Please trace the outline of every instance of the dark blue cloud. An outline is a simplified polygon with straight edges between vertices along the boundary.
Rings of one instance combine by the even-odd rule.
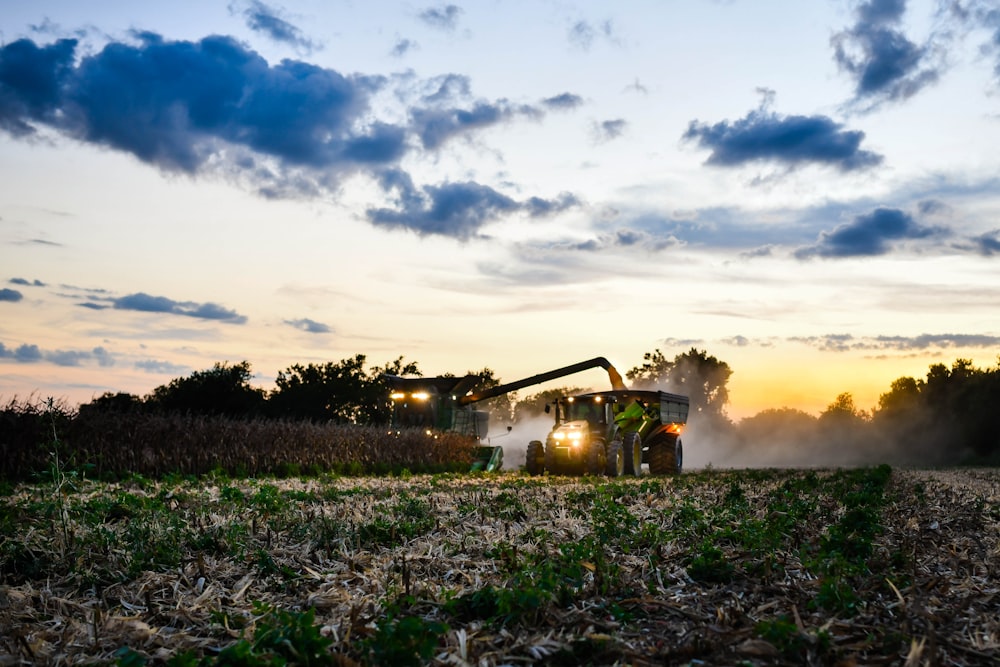
[[[795,254],[800,259],[816,256],[827,257],[850,257],[883,255],[890,251],[892,242],[923,238],[945,234],[945,229],[921,226],[908,214],[898,209],[878,208],[871,212],[858,216],[850,222],[837,226],[833,231],[820,233],[818,241],[815,245],[799,249]]]
[[[421,235],[439,235],[466,238],[474,236],[483,225],[501,215],[517,211],[521,207],[516,201],[486,186],[471,182],[463,183],[450,183],[439,186],[424,186],[422,197],[416,198],[410,194],[401,199],[409,204],[400,209],[371,209],[367,212],[368,218],[374,224],[390,228],[404,228],[416,231]]]
[[[856,24],[832,37],[836,63],[855,80],[855,102],[875,106],[883,102],[907,99],[939,79],[943,65],[934,61],[937,52],[930,44],[918,45],[908,39],[898,28],[906,9],[906,0],[871,0],[856,6]]]
[[[762,107],[749,113],[746,117],[733,122],[723,121],[710,125],[692,121],[682,138],[712,151],[706,163],[718,166],[738,166],[755,162],[771,162],[793,167],[808,164],[821,164],[835,167],[844,172],[878,166],[883,160],[882,156],[860,148],[865,135],[860,131],[845,131],[840,124],[825,116],[779,116]]]
[[[342,178],[357,172],[375,175],[398,170],[400,161],[410,150],[438,149],[449,140],[518,118],[540,118],[542,107],[499,101],[471,100],[469,78],[453,73],[416,85],[428,91],[410,111],[407,124],[386,123],[374,117],[370,98],[390,81],[380,76],[346,75],[299,60],[285,59],[274,65],[229,36],[210,36],[197,41],[170,41],[153,32],[136,33],[131,42],[112,42],[92,53],[77,53],[77,41],[64,40],[43,48],[26,39],[0,47],[0,130],[21,137],[43,124],[75,139],[125,152],[163,170],[193,174],[217,172],[240,179],[268,198],[321,196],[336,188]],[[453,22],[461,11],[452,4],[425,12],[425,20]],[[261,30],[274,11],[257,1],[248,6]],[[568,94],[549,99],[548,106],[564,108],[578,102]],[[504,209],[501,198],[485,198],[491,208],[480,217],[486,219]],[[427,190],[443,197],[455,189],[451,184]],[[420,217],[412,228],[424,234],[427,217]],[[418,99],[400,89],[401,99]],[[403,219],[392,226],[407,226]]]
[[[547,108],[555,110],[565,110],[577,108],[583,104],[583,99],[578,95],[567,92],[551,97],[542,100],[542,104]]]
[[[394,172],[384,175],[381,183],[384,188],[396,195],[397,208],[368,209],[367,217],[373,224],[384,227],[409,229],[421,235],[439,235],[465,239],[475,236],[482,226],[504,215],[524,211],[535,217],[554,213],[578,204],[575,197],[565,194],[555,201],[533,198],[523,202],[519,202],[487,186],[472,182],[450,183],[439,186],[425,186],[418,192],[405,174]]]
[[[44,358],[40,349],[37,345],[27,344],[23,344],[14,349],[10,349],[0,342],[0,358],[4,358],[13,359],[18,362],[23,363],[32,363],[40,361]]]
[[[315,47],[312,41],[305,37],[300,29],[279,16],[279,10],[273,8],[258,0],[251,0],[243,11],[248,27],[252,30],[266,36],[274,41],[290,45],[310,53]]]
[[[0,48],[0,128],[15,136],[25,136],[36,132],[32,124],[53,122],[63,103],[62,95],[64,83],[72,74],[76,40],[64,39],[46,46],[39,46],[27,39],[21,39]]]
[[[420,12],[419,17],[423,22],[432,27],[450,31],[455,29],[459,18],[463,11],[460,7],[451,4],[441,6],[428,8]]]
[[[23,299],[23,294],[19,291],[7,288],[0,288],[0,302],[4,301],[9,302],[16,302]]]
[[[26,279],[16,277],[11,279],[10,279],[9,283],[18,285],[27,286],[45,287],[47,285],[45,283],[37,279],[30,281]]]
[[[995,255],[1000,255],[1000,229],[996,229],[975,237],[971,239],[974,250],[979,254],[984,256],[991,257]]]
[[[165,169],[195,173],[210,160],[225,156],[225,145],[235,146],[275,158],[285,166],[350,169],[360,163],[397,161],[405,151],[403,129],[362,123],[369,110],[369,96],[384,83],[377,77],[347,76],[297,60],[284,60],[272,67],[261,56],[228,37],[212,36],[196,42],[168,41],[153,33],[141,33],[137,44],[111,43],[95,54],[83,56],[75,69],[72,65],[76,42],[65,40],[43,49],[23,40],[0,49],[0,110],[2,127],[14,133],[34,122],[47,123],[79,139],[128,152],[142,160]]]
[[[332,332],[332,328],[325,324],[306,318],[294,320],[285,320],[285,323],[295,328],[308,333],[314,333],[319,334]]]
[[[424,148],[433,150],[438,148],[449,139],[472,130],[478,130],[505,122],[519,115],[535,118],[539,117],[541,112],[536,108],[529,105],[513,105],[504,100],[494,102],[477,101],[470,109],[458,108],[428,108],[411,110],[412,126],[419,137]]]
[[[144,293],[136,293],[117,298],[112,301],[115,309],[179,315],[201,319],[216,320],[242,324],[246,322],[247,318],[235,312],[213,303],[199,304],[191,302],[180,302],[161,296],[155,296]]]

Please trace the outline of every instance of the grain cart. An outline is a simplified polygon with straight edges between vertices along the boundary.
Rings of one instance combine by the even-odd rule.
[[[682,471],[683,451],[680,435],[687,419],[689,408],[689,397],[659,391],[615,390],[561,398],[546,406],[546,412],[555,412],[555,423],[544,444],[537,440],[529,443],[526,455],[525,468],[530,474],[537,475],[547,471],[554,474],[583,474],[616,476],[641,474],[641,463],[648,463],[651,474],[676,474]]]
[[[474,392],[472,388],[481,379],[473,374],[464,376],[406,377],[386,374],[385,378],[391,390],[390,397],[393,403],[392,423],[395,428],[410,427],[424,428],[430,431],[449,431],[467,435],[481,442],[488,434],[488,412],[471,408],[473,404],[530,386],[598,367],[605,369],[615,390],[626,390],[620,374],[604,356],[588,360],[512,382]],[[503,448],[486,444],[477,447],[472,470],[496,471],[502,467]]]

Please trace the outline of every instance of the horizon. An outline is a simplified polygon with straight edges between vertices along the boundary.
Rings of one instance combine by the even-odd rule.
[[[924,378],[930,365],[969,358],[978,368],[993,368],[1000,357],[1000,106],[1000,16],[989,2],[944,3],[907,0],[748,3],[623,2],[611,7],[536,3],[344,3],[235,1],[136,5],[4,1],[0,30],[0,397],[48,396],[81,405],[109,391],[140,395],[218,363],[248,361],[263,389],[290,365],[335,362],[361,353],[375,366],[403,357],[429,375],[491,369],[505,383],[601,355],[625,373],[656,348],[671,358],[696,347],[731,366],[729,414],[735,420],[783,406],[817,415],[844,392],[869,411],[898,377]],[[561,383],[603,388],[601,373],[591,371]]]

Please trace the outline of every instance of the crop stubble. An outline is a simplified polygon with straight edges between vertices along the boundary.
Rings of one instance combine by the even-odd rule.
[[[379,662],[379,642],[393,641],[392,625],[410,617],[434,644],[431,661],[438,664],[684,664],[698,660],[714,664],[987,664],[1000,658],[1000,470],[880,470],[856,471],[705,471],[674,478],[604,479],[532,478],[519,474],[240,480],[222,478],[112,484],[89,482],[18,486],[3,500],[3,585],[0,589],[0,664],[65,663],[113,659],[126,646],[133,656],[159,663],[184,652],[202,658],[251,635],[268,610],[312,611],[339,664]]]

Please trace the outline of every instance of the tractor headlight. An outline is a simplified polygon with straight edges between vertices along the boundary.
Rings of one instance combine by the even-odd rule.
[[[552,435],[553,439],[557,440],[561,440],[565,439],[566,435],[566,434],[560,431],[556,432]]]

